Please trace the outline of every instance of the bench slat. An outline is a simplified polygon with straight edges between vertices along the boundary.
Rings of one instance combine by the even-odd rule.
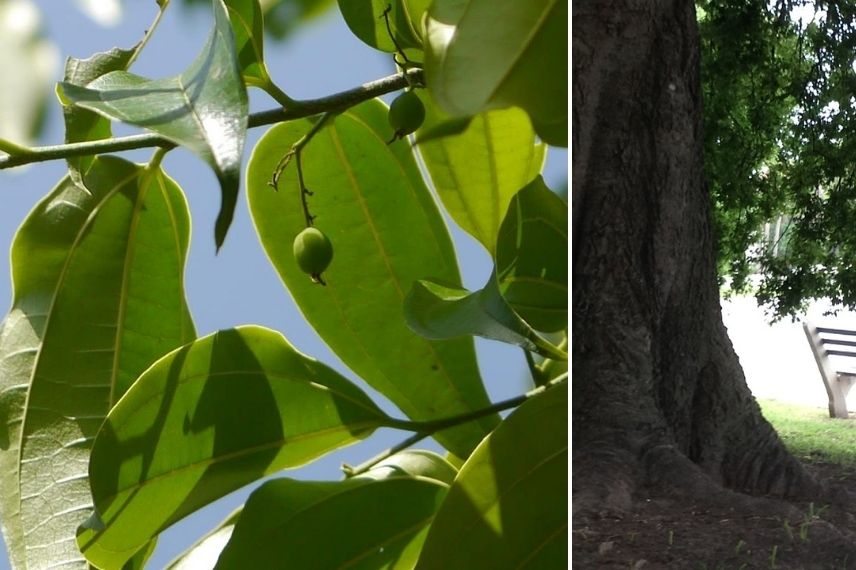
[[[818,327],[820,326],[814,328],[818,333],[835,334],[850,336],[856,336],[856,330],[851,330],[834,328],[826,327]]]
[[[835,339],[827,339],[821,337],[822,344],[827,345],[847,346],[852,347],[856,347],[856,341],[852,341]]]
[[[830,349],[824,349],[825,355],[831,355],[849,357],[856,357],[856,352],[847,351]]]
[[[856,336],[856,331],[852,331],[829,327],[817,327],[807,321],[803,321],[803,328],[805,333],[829,398],[829,412],[831,417],[838,418],[848,418],[846,396],[856,377],[849,374],[841,374],[836,368],[828,357],[829,355],[852,357],[856,357],[856,353],[842,350],[828,349],[827,345],[849,346],[848,341],[836,342],[831,339],[822,338],[821,334],[836,334],[848,336]]]

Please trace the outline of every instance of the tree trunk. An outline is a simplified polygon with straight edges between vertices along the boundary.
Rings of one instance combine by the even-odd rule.
[[[784,496],[811,495],[822,489],[785,448],[753,399],[721,319],[709,199],[703,175],[702,106],[699,78],[699,42],[694,4],[686,0],[607,0],[575,3],[573,19],[573,199],[574,221],[573,272],[573,485],[575,513],[628,508],[639,485],[661,484],[696,494],[738,496],[725,490]]]

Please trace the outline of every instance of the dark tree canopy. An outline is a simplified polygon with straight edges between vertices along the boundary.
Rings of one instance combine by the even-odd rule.
[[[846,308],[856,307],[856,238],[851,231],[856,207],[856,172],[852,159],[856,138],[856,74],[854,56],[856,40],[856,2],[780,2],[768,4],[739,0],[715,0],[697,2],[701,41],[705,142],[705,170],[714,204],[720,278],[734,291],[752,290],[775,318],[797,314],[809,299],[825,297]],[[760,273],[760,283],[750,283],[750,274]],[[779,227],[778,231],[765,231],[765,224]]]

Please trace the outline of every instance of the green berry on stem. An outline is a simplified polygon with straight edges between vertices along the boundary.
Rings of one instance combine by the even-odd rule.
[[[389,122],[395,133],[390,143],[414,132],[423,124],[425,117],[425,108],[422,102],[416,93],[412,91],[407,91],[396,98],[390,106],[388,116]]]
[[[325,284],[320,275],[331,263],[333,256],[333,247],[328,237],[317,228],[309,227],[300,232],[296,237],[293,244],[293,252],[297,263],[301,270],[310,275],[316,283]]]

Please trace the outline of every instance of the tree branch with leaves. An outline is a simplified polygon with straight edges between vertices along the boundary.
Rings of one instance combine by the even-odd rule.
[[[170,2],[161,2],[157,19],[137,46],[69,60],[58,90],[66,129],[64,144],[36,147],[0,140],[0,169],[65,159],[69,171],[22,223],[11,249],[14,302],[0,329],[0,407],[9,420],[8,445],[0,454],[0,518],[13,566],[142,568],[162,531],[207,504],[263,477],[303,465],[388,427],[414,433],[389,451],[347,470],[347,480],[311,484],[280,477],[258,487],[245,506],[211,532],[223,537],[217,567],[336,567],[357,560],[378,568],[396,561],[408,567],[448,567],[472,559],[526,561],[549,545],[548,564],[566,567],[566,536],[556,530],[567,524],[567,206],[540,178],[547,143],[567,146],[567,60],[556,59],[567,43],[567,3],[502,1],[507,15],[498,18],[495,1],[470,0],[476,20],[466,21],[450,1],[339,2],[353,34],[400,64],[399,73],[311,101],[293,99],[275,82],[265,64],[262,8],[257,0],[212,0],[213,28],[197,58],[177,76],[151,79],[129,71]],[[198,337],[185,297],[183,276],[189,243],[190,217],[183,189],[164,172],[163,156],[179,146],[203,159],[219,180],[221,203],[214,230],[216,248],[224,245],[243,184],[258,238],[283,284],[319,336],[354,375],[395,404],[404,418],[385,413],[355,381],[295,349],[282,333],[252,324]],[[538,373],[535,390],[491,404],[476,360],[476,335],[521,347]],[[482,290],[465,291],[444,213],[480,242],[495,262]],[[521,536],[498,547],[457,527],[492,529],[499,523],[488,511],[496,501],[504,504],[503,532]],[[247,88],[266,91],[280,107],[251,113]],[[149,163],[137,165],[114,154],[143,147],[156,149]],[[246,131],[269,126],[243,165]],[[430,435],[449,455],[407,449]],[[359,511],[363,533],[338,532],[335,520],[352,520]],[[114,137],[113,120],[143,128],[142,134]],[[378,97],[404,89],[404,102],[391,111]],[[487,31],[501,36],[506,59],[484,42]],[[453,25],[458,43],[436,32]],[[529,475],[536,465],[549,484]],[[495,488],[473,484],[493,476]],[[311,530],[319,524],[331,531],[323,537]],[[205,539],[182,558],[210,545]]]

